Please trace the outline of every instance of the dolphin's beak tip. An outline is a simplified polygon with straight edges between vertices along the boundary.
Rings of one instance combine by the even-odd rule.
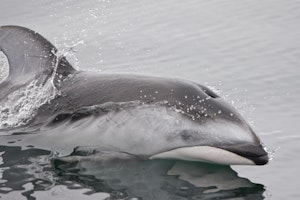
[[[264,165],[269,163],[269,158],[268,154],[264,155],[263,155],[254,159],[253,161],[254,161],[256,165]]]
[[[269,160],[269,156],[268,152],[264,146],[260,144],[243,144],[241,145],[229,146],[225,148],[223,148],[231,152],[251,160],[254,165],[264,165],[268,163],[270,159]]]

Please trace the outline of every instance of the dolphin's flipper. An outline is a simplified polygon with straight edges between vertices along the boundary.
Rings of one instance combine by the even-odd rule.
[[[34,78],[45,76],[43,77],[48,77],[52,74],[54,70],[56,65],[58,65],[57,71],[64,72],[71,72],[75,70],[72,67],[64,57],[60,58],[57,55],[57,49],[48,41],[40,35],[33,31],[23,27],[13,26],[0,26],[0,50],[7,56],[9,64],[9,75],[6,81],[12,82],[15,84],[23,84]]]

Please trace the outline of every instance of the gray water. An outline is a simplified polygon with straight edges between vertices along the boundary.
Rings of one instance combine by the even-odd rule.
[[[260,1],[255,0],[243,1],[178,1],[172,0],[155,1],[135,0],[101,1],[93,0],[81,1],[77,0],[41,1],[1,0],[0,11],[0,25],[14,24],[28,27],[42,34],[61,50],[70,51],[70,45],[77,51],[69,54],[69,59],[77,69],[107,72],[123,72],[149,74],[193,80],[215,88],[225,99],[233,104],[252,125],[270,151],[276,151],[272,160],[267,166],[233,166],[231,170],[226,168],[216,169],[215,174],[221,173],[225,170],[233,180],[245,182],[249,185],[255,183],[256,196],[251,196],[244,199],[296,199],[300,198],[298,170],[300,165],[298,153],[300,139],[299,130],[300,108],[300,2],[295,0],[287,1],[272,0]],[[4,187],[0,188],[2,199],[23,199],[27,191],[38,199],[92,199],[107,198],[108,191],[82,195],[88,193],[86,188],[75,187],[71,190],[65,188],[70,178],[58,187],[49,185],[42,190],[31,191],[29,183],[20,184],[21,190],[11,191]],[[28,155],[31,151],[1,147],[1,152],[16,152]],[[103,178],[103,174],[89,166],[84,168],[90,169],[87,174]],[[163,193],[158,189],[153,193],[162,194],[161,199],[173,198],[171,192]],[[39,174],[42,180],[46,180],[47,175],[52,176],[51,169]],[[205,198],[228,198],[227,192]],[[157,182],[147,176],[138,179],[145,179],[144,184]],[[208,172],[204,166],[199,177],[207,177]],[[136,189],[136,193],[147,199],[148,196]],[[125,171],[113,175],[117,177],[129,173]],[[40,151],[40,158],[50,153]],[[175,178],[163,183],[177,183]],[[37,168],[45,161],[38,161],[35,167]],[[158,163],[159,166],[172,165],[169,163]],[[236,193],[236,199],[244,197]],[[244,177],[250,180],[238,178],[235,173],[240,177]],[[5,167],[13,169],[12,164]],[[0,171],[7,169],[2,165]],[[138,169],[143,167],[132,164]],[[72,176],[62,176],[67,179]],[[5,179],[4,172],[1,179]],[[244,190],[241,194],[248,194]],[[158,175],[163,173],[157,170]],[[263,189],[258,185],[264,185]],[[19,165],[25,164],[20,161]]]

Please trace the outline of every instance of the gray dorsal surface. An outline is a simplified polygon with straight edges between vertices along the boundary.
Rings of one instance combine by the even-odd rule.
[[[6,81],[12,81],[21,84],[26,82],[38,76],[44,75],[48,76],[52,73],[57,62],[59,61],[57,55],[57,49],[48,41],[38,33],[23,27],[15,26],[0,26],[0,49],[7,57],[9,64],[9,75]],[[64,63],[64,67],[70,69],[74,69],[69,65],[65,59],[63,59]]]

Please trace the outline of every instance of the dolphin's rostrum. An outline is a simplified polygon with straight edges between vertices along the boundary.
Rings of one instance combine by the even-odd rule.
[[[151,105],[160,107],[175,114],[182,123],[189,124],[196,128],[182,128],[175,133],[171,132],[156,136],[145,137],[139,133],[131,132],[127,139],[117,134],[112,135],[110,140],[103,138],[102,144],[109,146],[118,146],[118,151],[136,155],[141,155],[151,159],[160,158],[176,159],[224,164],[253,164],[262,165],[268,163],[268,155],[260,140],[247,123],[236,110],[210,89],[195,82],[177,79],[125,74],[111,74],[87,72],[75,70],[64,56],[58,56],[57,49],[48,41],[37,33],[24,27],[14,26],[0,26],[0,49],[7,56],[9,64],[9,75],[0,85],[1,90],[0,97],[1,102],[18,88],[27,84],[34,80],[38,80],[35,84],[42,85],[51,78],[55,87],[60,93],[55,98],[39,107],[36,116],[28,123],[35,124],[49,123],[49,119],[53,119],[49,126],[57,120],[73,115],[80,109],[96,105],[102,105],[106,103],[141,102],[136,106]]]

